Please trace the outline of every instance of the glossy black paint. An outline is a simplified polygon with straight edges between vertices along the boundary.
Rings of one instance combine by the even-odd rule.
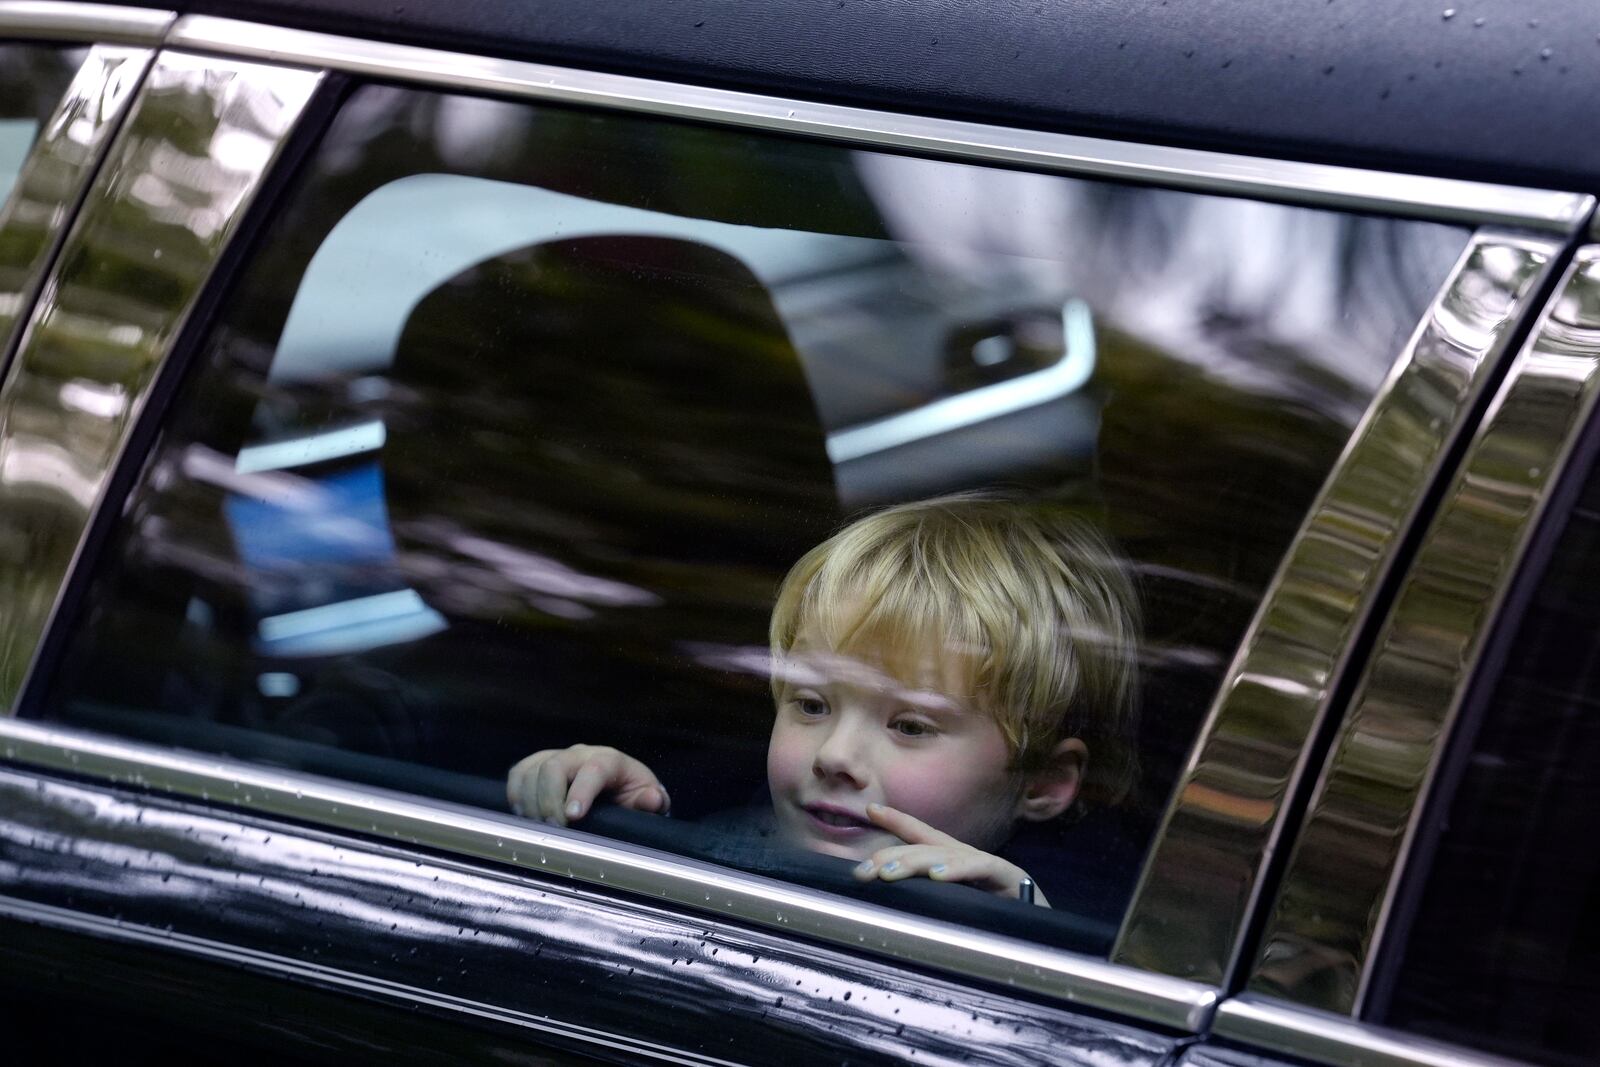
[[[908,111],[1257,154],[1600,192],[1600,139],[1573,135],[1592,126],[1590,103],[1600,91],[1600,14],[1587,0],[1525,0],[1512,4],[1375,0],[1233,0],[1227,3],[1186,3],[1181,0],[1036,0],[975,4],[965,0],[677,0],[452,0],[450,4],[394,3],[390,0],[181,0],[163,7],[345,34]]]
[[[238,983],[267,975],[322,994],[314,1013],[348,1018],[355,1034],[365,1027],[353,999],[423,1012],[440,1042],[452,1031],[494,1030],[514,1045],[552,1045],[604,1056],[682,1061],[1033,1064],[1155,1065],[1166,1061],[1180,1040],[915,973],[896,966],[623,899],[191,804],[0,769],[0,980],[16,983],[38,966],[40,929],[56,929],[64,946],[81,945],[84,933],[117,946],[96,952],[142,952],[157,977],[203,964],[224,967],[216,1001],[226,1014]],[[116,982],[117,968],[73,970],[90,988]]]
[[[4,970],[0,972],[0,1016],[10,1062],[22,1064],[116,1064],[120,1067],[168,1067],[175,1063],[208,1062],[339,1065],[381,1061],[385,1067],[429,1067],[446,1064],[491,1062],[509,1067],[574,1067],[612,1061],[535,1042],[517,1028],[484,1021],[476,1025],[451,1008],[400,1004],[357,995],[344,995],[309,982],[292,982],[178,949],[156,947],[112,920],[87,920],[42,910],[27,916],[10,915],[4,925]]]

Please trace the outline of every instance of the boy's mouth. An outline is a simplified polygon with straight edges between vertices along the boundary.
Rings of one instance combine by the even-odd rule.
[[[855,814],[844,808],[826,804],[813,803],[802,806],[812,826],[830,837],[858,836],[878,828],[864,817]]]

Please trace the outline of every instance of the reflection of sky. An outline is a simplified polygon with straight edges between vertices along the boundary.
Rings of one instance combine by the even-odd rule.
[[[0,204],[4,203],[14,186],[38,131],[38,123],[31,119],[0,119]]]
[[[531,186],[461,175],[423,174],[397,180],[375,190],[340,220],[313,257],[292,305],[268,378],[274,382],[293,382],[391,366],[409,311],[435,287],[477,263],[518,249],[556,239],[623,233],[693,240],[723,250],[741,260],[770,287],[821,262],[832,264],[881,256],[882,241],[719,223],[593,201]]]

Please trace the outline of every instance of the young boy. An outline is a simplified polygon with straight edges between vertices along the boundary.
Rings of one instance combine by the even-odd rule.
[[[858,861],[856,877],[891,881],[914,876],[965,883],[1014,898],[1028,873],[997,855],[1019,821],[1040,822],[1060,816],[1092,792],[1101,800],[1119,800],[1132,779],[1137,601],[1119,560],[1092,530],[1044,506],[979,495],[959,495],[895,506],[860,519],[806,554],[782,582],[771,619],[772,686],[776,708],[766,765],[778,839],[789,845]],[[664,813],[671,807],[667,791],[645,764],[613,748],[578,745],[529,755],[510,770],[507,788],[513,810],[557,825],[582,818],[601,794],[630,809]]]

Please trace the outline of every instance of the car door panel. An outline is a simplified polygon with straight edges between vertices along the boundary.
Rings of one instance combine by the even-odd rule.
[[[419,1006],[459,1027],[483,1018],[577,1047],[620,1048],[641,1056],[658,1047],[696,1060],[897,1062],[909,1054],[926,1063],[1159,1065],[1179,1039],[907,971],[899,966],[569,885],[267,820],[201,803],[182,803],[91,785],[0,771],[0,907],[15,919],[158,945],[172,955],[228,960],[235,967],[403,1007]],[[8,942],[0,951],[14,982],[27,975],[38,955]]]

